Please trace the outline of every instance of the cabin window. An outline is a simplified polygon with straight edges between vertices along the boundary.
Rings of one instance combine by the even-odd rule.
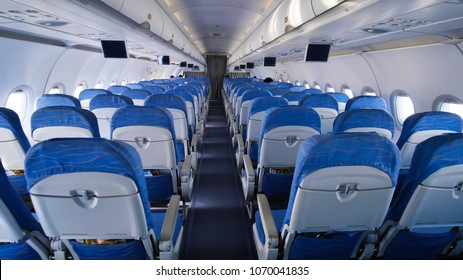
[[[288,79],[286,82],[288,83],[292,83],[292,81]]]
[[[98,81],[95,86],[95,88],[100,89],[104,88],[104,83],[102,81]]]
[[[433,104],[433,109],[439,111],[449,112],[457,114],[463,118],[463,102],[458,98],[454,96],[450,95],[442,95],[437,97]]]
[[[321,91],[321,89],[320,85],[316,82],[313,83],[313,88],[320,89]]]
[[[301,84],[297,79],[295,82],[296,87],[297,86],[301,86]]]
[[[401,90],[397,90],[392,93],[391,97],[392,101],[391,103],[393,107],[392,110],[395,116],[395,118],[399,125],[402,126],[405,120],[411,115],[415,113],[415,110],[414,105],[412,100],[408,94]]]
[[[333,86],[329,83],[326,83],[325,88],[325,92],[335,92],[335,90]]]
[[[127,77],[126,79],[123,79],[121,83],[122,86],[126,86],[128,83]]]
[[[27,94],[24,90],[20,89],[18,89],[9,94],[9,95],[7,99],[5,107],[10,109],[14,111],[18,114],[19,118],[21,121],[24,119],[26,111],[27,103]]]
[[[351,89],[348,85],[345,84],[341,86],[341,92],[349,96],[349,98],[353,98],[353,93]]]
[[[60,83],[53,85],[48,92],[48,94],[63,94],[65,91],[64,85]]]
[[[362,90],[361,95],[370,96],[377,96],[377,95],[373,89],[371,87],[365,86]]]
[[[84,82],[82,82],[78,85],[77,85],[74,91],[74,95],[77,99],[79,96],[81,91],[85,90],[87,88],[87,84]]]
[[[112,82],[111,80],[110,86],[118,85],[117,84],[117,80],[113,80]]]
[[[310,84],[306,81],[304,81],[304,84],[303,84],[306,89],[309,89],[310,88]]]

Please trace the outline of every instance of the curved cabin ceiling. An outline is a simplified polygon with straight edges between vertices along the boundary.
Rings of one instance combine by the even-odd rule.
[[[249,36],[255,28],[263,22],[269,15],[284,0],[175,0],[155,0],[173,21],[197,47],[202,54],[210,54],[210,53],[231,55]]]

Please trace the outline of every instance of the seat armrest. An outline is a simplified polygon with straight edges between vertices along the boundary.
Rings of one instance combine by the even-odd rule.
[[[259,213],[264,231],[265,237],[265,245],[269,248],[278,248],[279,241],[279,237],[274,220],[272,214],[271,209],[267,197],[263,194],[257,194],[257,201],[258,205]]]
[[[197,150],[198,145],[199,141],[199,136],[198,134],[194,134],[192,137],[191,144],[191,148],[192,152],[196,152]]]
[[[162,227],[161,232],[159,239],[159,251],[170,251],[174,245],[173,242],[173,238],[175,227],[176,221],[178,217],[180,204],[180,195],[173,195],[170,200],[165,217]]]
[[[235,134],[235,138],[237,143],[236,158],[237,165],[238,169],[241,169],[243,166],[243,158],[245,150],[245,145],[241,134]]]
[[[187,155],[183,163],[181,173],[181,182],[182,198],[185,202],[189,202],[191,199],[193,184],[193,179],[191,175],[192,173],[192,155]]]
[[[255,184],[255,173],[250,157],[246,153],[243,157],[243,162],[245,172],[243,172],[242,179],[243,192],[245,197],[246,201],[250,201],[254,198]]]

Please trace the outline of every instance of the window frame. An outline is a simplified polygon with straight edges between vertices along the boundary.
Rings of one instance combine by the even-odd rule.
[[[402,128],[405,121],[409,116],[415,114],[416,112],[415,104],[413,100],[409,94],[403,90],[399,89],[395,89],[391,94],[390,101],[392,111],[395,121],[396,125],[398,128]],[[397,105],[398,98],[400,97],[408,97],[411,102],[411,104],[413,107],[413,113],[409,115],[406,117],[401,121],[402,117],[399,117],[399,110],[397,109],[401,108]]]
[[[453,95],[449,94],[442,94],[438,96],[437,96],[433,102],[432,107],[433,110],[435,111],[439,111],[455,113],[463,118],[463,111],[462,113],[458,113],[449,111],[445,111],[441,109],[443,104],[446,103],[461,105],[462,105],[463,108],[463,101],[459,98]]]

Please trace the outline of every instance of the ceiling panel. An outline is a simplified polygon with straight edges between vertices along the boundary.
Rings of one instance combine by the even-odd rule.
[[[242,44],[252,32],[282,1],[282,0],[207,0],[156,0],[158,3],[177,25],[187,36],[204,54],[209,53],[220,53],[230,55],[236,47],[237,44]]]

